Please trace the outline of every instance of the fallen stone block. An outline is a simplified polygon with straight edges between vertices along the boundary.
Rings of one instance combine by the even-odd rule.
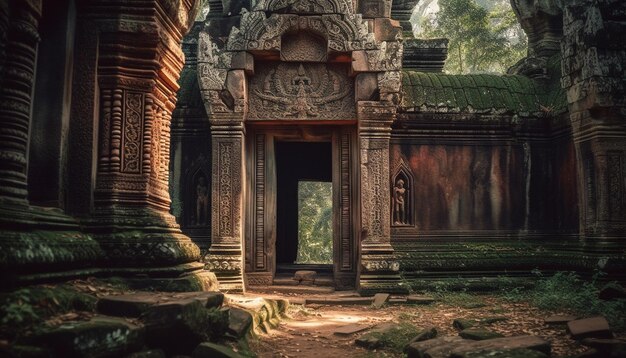
[[[192,299],[200,301],[206,308],[216,308],[222,306],[224,299],[224,294],[220,292],[185,292],[183,293],[177,293],[172,296],[173,298],[184,299]]]
[[[107,296],[99,299],[97,303],[97,309],[100,313],[111,316],[126,317],[139,317],[150,307],[158,303],[159,301],[158,295],[153,293],[138,293],[133,294],[114,296]]]
[[[360,324],[351,324],[349,325],[343,326],[338,328],[334,330],[333,334],[339,336],[348,336],[365,330],[369,328],[371,326]]]
[[[50,349],[57,357],[118,357],[141,349],[144,343],[145,333],[143,327],[132,324],[123,319],[110,317],[96,317],[88,321],[67,322],[46,332],[27,338],[27,343]]]
[[[386,293],[378,293],[374,295],[373,304],[374,307],[377,308],[381,308],[388,300],[390,296],[390,294]]]
[[[229,322],[228,326],[227,333],[237,338],[241,338],[245,336],[252,328],[253,320],[252,314],[245,310],[233,307],[228,310]]]
[[[568,315],[554,315],[544,319],[544,323],[548,325],[554,325],[565,324],[570,321],[576,320],[579,317]]]
[[[459,336],[463,338],[477,341],[504,337],[502,334],[495,332],[483,329],[475,328],[468,328],[459,332]]]
[[[460,344],[467,341],[467,340],[457,336],[444,336],[419,342],[409,343],[404,349],[404,353],[406,353],[408,358],[422,358],[426,357],[426,352],[432,349],[439,347],[444,347],[450,350]],[[446,352],[437,352],[442,357],[447,357],[447,355],[442,355]]]
[[[409,304],[430,304],[436,301],[435,297],[420,295],[409,295],[407,298],[406,303]]]
[[[549,356],[551,349],[551,344],[539,337],[535,336],[517,336],[515,337],[511,337],[497,338],[479,341],[472,341],[468,340],[458,345],[450,351],[450,357],[462,357],[466,356],[470,353],[488,351],[505,351],[517,349],[525,349],[536,350]]]
[[[200,344],[194,349],[192,354],[192,358],[243,358],[243,356],[234,351],[228,347],[209,342],[205,342]]]
[[[424,329],[419,332],[408,344],[412,343],[419,342],[431,339],[436,338],[438,333],[436,328],[434,327],[429,327],[431,328]]]
[[[227,313],[216,309],[206,309],[202,301],[194,299],[184,299],[156,305],[149,308],[141,317],[146,327],[146,341],[149,346],[163,349],[168,355],[177,354],[188,354],[201,342],[210,337],[216,338],[224,334],[228,325],[228,318]]]
[[[459,330],[463,330],[476,326],[478,323],[478,321],[473,319],[455,319],[453,322],[453,327]]]
[[[598,316],[589,318],[570,321],[567,324],[567,330],[574,339],[580,340],[584,338],[614,338],[608,322],[604,317]]]
[[[400,350],[406,346],[418,332],[414,326],[405,323],[401,324],[391,322],[380,324],[371,331],[364,334],[355,340],[356,345],[369,349],[376,349],[382,347],[388,347]]]

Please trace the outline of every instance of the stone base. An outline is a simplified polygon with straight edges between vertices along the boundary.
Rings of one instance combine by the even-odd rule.
[[[207,291],[220,291],[219,283],[214,273],[206,270],[198,270],[193,272],[185,274],[179,277],[173,277],[167,278],[159,277],[137,278],[126,278],[124,279],[131,289],[140,290],[160,291],[169,292],[184,292]]]
[[[221,291],[227,293],[241,293],[245,292],[243,273],[242,252],[240,243],[214,243],[211,247],[208,254],[203,259],[206,269],[214,272],[219,282]]]
[[[372,295],[380,293],[409,294],[409,288],[402,280],[399,269],[399,264],[393,252],[393,248],[388,244],[364,243],[362,248],[361,267],[361,273],[359,279],[359,283],[358,292],[362,295]]]
[[[200,260],[200,249],[190,238],[182,233],[174,218],[171,214],[146,208],[107,208],[99,210],[89,219],[84,222],[88,230],[103,249],[108,264],[114,266],[128,266],[131,262],[133,267],[154,267],[173,266]]]
[[[361,296],[372,296],[378,293],[403,294],[409,294],[409,288],[402,280],[398,273],[387,272],[389,273],[367,274],[361,274],[358,291]]]
[[[20,284],[44,280],[73,277],[92,273],[93,267],[98,265],[103,259],[103,253],[98,244],[92,237],[81,232],[77,222],[64,214],[59,209],[35,207],[24,204],[17,204],[10,202],[0,202],[0,271],[4,282],[9,283]]]

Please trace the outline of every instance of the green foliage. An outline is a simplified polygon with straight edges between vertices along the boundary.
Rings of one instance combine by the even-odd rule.
[[[513,301],[528,301],[539,308],[554,311],[566,310],[581,316],[602,315],[607,319],[614,330],[621,331],[626,330],[626,300],[605,301],[598,298],[598,289],[594,279],[600,277],[601,273],[596,274],[593,281],[582,280],[579,276],[572,272],[559,272],[550,277],[542,277],[540,273],[536,272],[540,277],[534,289],[530,290],[509,290],[502,296],[506,299]]]
[[[327,264],[332,263],[332,183],[325,182],[300,181],[298,188],[298,250],[297,263],[322,264]]]
[[[64,286],[36,286],[34,287],[24,288],[8,293],[3,293],[0,297],[0,331],[2,335],[14,335],[19,331],[30,325],[39,323],[43,320],[56,314],[64,313],[72,310],[85,311],[94,311],[96,301],[95,297],[76,291],[70,287]]]
[[[483,6],[479,5],[476,0],[438,0],[440,10],[431,17],[424,17],[420,20],[418,37],[427,38],[445,37],[449,39],[448,57],[445,67],[447,73],[461,74],[465,73],[492,72],[502,73],[525,55],[527,47],[527,40],[508,2],[499,0],[481,1]]]

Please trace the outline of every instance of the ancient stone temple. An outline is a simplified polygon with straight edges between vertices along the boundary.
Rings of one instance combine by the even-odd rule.
[[[375,0],[211,0],[207,19],[193,23],[199,6],[195,0],[58,0],[0,0],[0,264],[4,282],[21,283],[93,274],[125,276],[147,286],[165,288],[180,284],[195,289],[214,287],[233,292],[273,284],[279,275],[293,268],[298,244],[297,183],[308,180],[332,183],[332,263],[324,267],[336,289],[356,289],[363,293],[400,292],[427,286],[431,279],[453,279],[467,284],[484,285],[497,276],[527,277],[532,270],[602,271],[620,280],[626,270],[626,109],[624,83],[626,4],[620,0],[510,1],[529,40],[528,56],[504,74],[445,75],[442,70],[447,54],[446,39],[414,39],[409,19],[417,1]]]

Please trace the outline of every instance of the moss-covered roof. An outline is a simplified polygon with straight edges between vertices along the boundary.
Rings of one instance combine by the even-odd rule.
[[[451,75],[440,73],[427,73],[408,70],[402,71],[403,95],[401,106],[403,111],[409,111],[455,113],[508,114],[517,114],[525,117],[544,116],[549,110],[552,114],[562,112],[566,107],[564,92],[557,89],[535,81],[527,77],[518,75],[491,75],[485,74]]]

